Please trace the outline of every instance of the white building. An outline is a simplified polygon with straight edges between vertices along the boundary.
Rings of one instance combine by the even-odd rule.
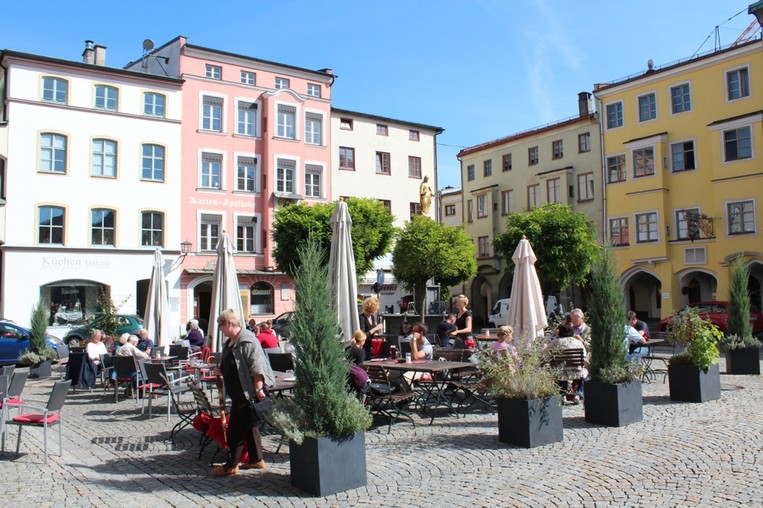
[[[171,320],[179,323],[178,270],[172,266],[180,247],[180,133],[182,80],[105,67],[105,47],[94,46],[89,40],[81,63],[9,51],[0,53],[4,74],[0,75],[0,122],[0,139],[7,135],[5,170],[5,242],[0,251],[2,266],[0,282],[0,315],[27,324],[30,312],[41,296],[51,302],[51,321],[77,323],[95,314],[98,294],[107,289],[121,313],[142,313],[156,247],[165,250],[165,269],[170,289]]]

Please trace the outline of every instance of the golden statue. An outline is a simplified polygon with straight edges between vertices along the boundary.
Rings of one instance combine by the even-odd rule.
[[[431,188],[428,183],[428,176],[424,176],[423,180],[420,186],[420,213],[423,215],[429,215],[429,212],[433,195],[433,192]]]

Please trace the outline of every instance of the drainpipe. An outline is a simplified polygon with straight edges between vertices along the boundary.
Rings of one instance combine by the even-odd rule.
[[[598,118],[599,128],[601,168],[602,168],[602,243],[607,243],[608,234],[607,211],[607,195],[606,191],[607,177],[607,171],[605,151],[604,140],[604,130],[603,119],[605,115],[602,114],[602,102],[600,98],[594,94],[596,101],[596,110]]]

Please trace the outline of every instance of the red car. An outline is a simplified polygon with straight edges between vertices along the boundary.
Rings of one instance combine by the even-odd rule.
[[[687,307],[698,308],[700,316],[711,321],[713,324],[717,325],[722,332],[726,334],[726,329],[729,307],[729,303],[724,301],[706,301],[692,303]],[[757,308],[751,307],[750,319],[753,329],[753,335],[759,335],[763,334],[763,315]],[[669,332],[674,318],[670,316],[661,320],[658,325],[658,331],[663,332]]]

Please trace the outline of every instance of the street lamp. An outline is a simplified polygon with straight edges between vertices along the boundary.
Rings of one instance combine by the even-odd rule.
[[[184,257],[190,252],[191,252],[192,247],[192,243],[186,239],[186,240],[181,243],[180,245],[181,253],[182,257]]]

